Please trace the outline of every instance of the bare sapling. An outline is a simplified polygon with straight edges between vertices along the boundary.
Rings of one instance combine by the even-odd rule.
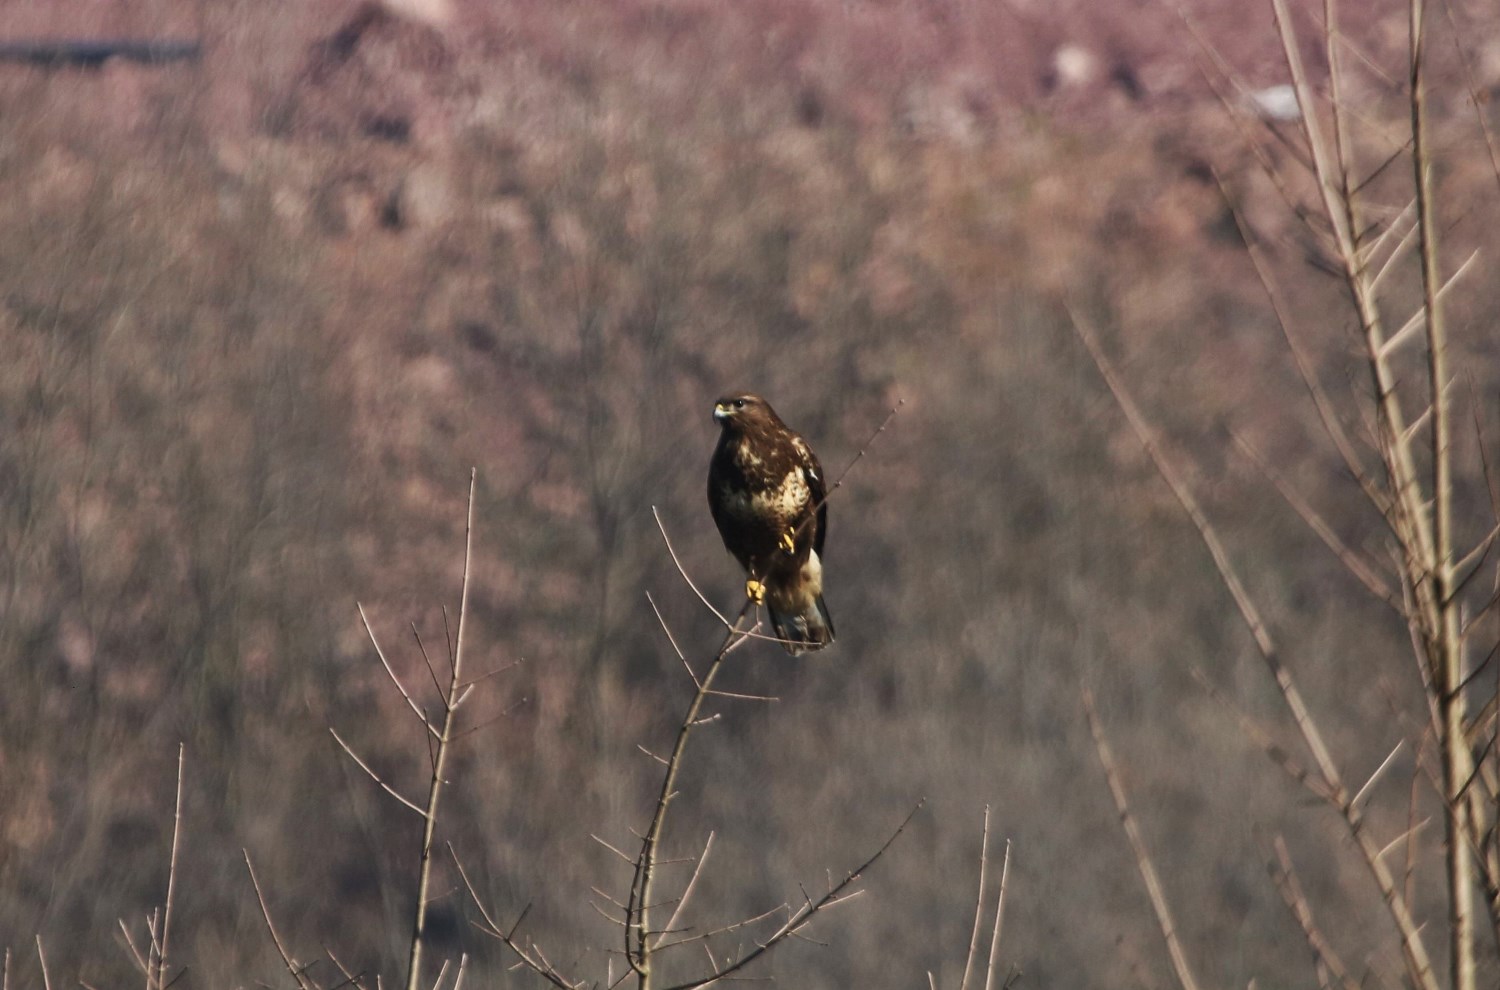
[[[686,572],[658,513],[656,519],[666,549],[683,581],[725,630],[718,648],[695,667],[650,595],[646,595],[669,645],[693,689],[665,756],[641,747],[643,753],[662,768],[650,819],[633,854],[595,836],[631,873],[623,899],[595,891],[615,909],[606,913],[619,928],[620,948],[609,953],[602,985],[611,988],[631,980],[638,990],[689,990],[743,977],[743,972],[792,938],[798,937],[825,912],[860,895],[858,883],[904,831],[922,804],[918,804],[875,852],[843,875],[830,875],[820,893],[799,887],[800,896],[754,915],[708,927],[691,922],[688,906],[706,868],[713,846],[713,833],[701,842],[701,852],[685,861],[693,866],[687,879],[668,897],[661,896],[662,870],[671,862],[662,858],[672,812],[681,794],[681,776],[688,764],[689,744],[702,728],[718,723],[724,712],[708,710],[712,703],[769,703],[778,699],[723,690],[716,686],[730,656],[753,640],[776,640],[760,631],[753,601],[747,599],[734,618],[716,608]],[[481,929],[504,945],[524,967],[551,985],[565,990],[594,985],[593,981],[563,971],[533,936],[521,933],[528,911],[524,908],[513,923],[502,925],[481,899],[469,875],[455,853],[454,861],[462,882],[483,919]],[[689,958],[701,956],[709,960],[706,971],[673,983],[667,979],[661,963],[669,955]],[[734,938],[736,949],[727,955],[713,952],[718,938]],[[862,449],[829,490],[831,494],[866,451]],[[872,442],[896,414],[894,409],[871,438]],[[997,914],[993,945],[998,943],[999,919]]]
[[[359,606],[360,617],[383,668],[420,727],[429,755],[429,774],[425,802],[413,801],[381,776],[331,727],[330,732],[341,749],[388,795],[419,817],[423,824],[418,854],[418,865],[405,985],[407,990],[420,990],[434,855],[434,838],[439,818],[440,802],[449,781],[447,768],[453,745],[473,728],[458,732],[458,716],[479,685],[499,670],[465,680],[466,641],[472,581],[475,492],[478,472],[471,471],[467,505],[463,573],[456,629],[447,629],[447,609],[444,610],[446,639],[444,664],[435,663],[421,634],[413,625],[413,638],[438,695],[438,712],[432,715],[402,683],[375,634],[363,606]],[[440,987],[451,965],[445,960],[433,986]],[[455,990],[468,961],[465,956],[455,971]]]
[[[1434,180],[1438,154],[1428,102],[1431,50],[1425,0],[1408,0],[1405,73],[1407,138],[1392,150],[1371,154],[1373,139],[1362,132],[1374,115],[1352,104],[1349,93],[1370,91],[1355,84],[1336,0],[1324,0],[1322,25],[1327,78],[1311,78],[1286,0],[1270,0],[1296,103],[1306,174],[1278,165],[1256,145],[1256,158],[1339,277],[1358,334],[1354,368],[1371,383],[1368,399],[1337,403],[1325,388],[1269,256],[1220,179],[1258,277],[1328,440],[1337,452],[1356,491],[1382,518],[1391,549],[1389,563],[1348,542],[1246,439],[1236,436],[1238,446],[1358,583],[1398,615],[1416,667],[1423,724],[1409,728],[1401,717],[1372,727],[1383,759],[1358,787],[1349,784],[1264,617],[1184,474],[1107,356],[1096,331],[1076,312],[1073,325],[1140,442],[1200,536],[1284,703],[1310,763],[1276,740],[1275,731],[1233,712],[1245,735],[1338,816],[1392,920],[1407,983],[1425,990],[1476,990],[1480,903],[1487,909],[1489,942],[1500,940],[1500,771],[1495,747],[1500,680],[1483,672],[1496,656],[1495,593],[1477,580],[1500,531],[1500,507],[1477,404],[1470,399],[1479,464],[1467,487],[1489,492],[1488,519],[1456,498],[1463,442],[1455,423],[1455,339],[1445,310],[1453,292],[1480,259],[1477,251],[1453,265],[1440,249],[1440,192]],[[1416,762],[1414,783],[1429,782],[1443,821],[1440,881],[1413,841],[1423,824],[1414,790],[1401,835],[1377,837],[1367,818],[1381,784],[1402,752]],[[1268,849],[1271,879],[1308,944],[1321,985],[1351,987],[1355,982],[1320,925],[1279,835]],[[1412,899],[1412,878],[1418,871],[1442,889],[1448,916],[1441,927],[1419,916]],[[1216,93],[1244,87],[1195,28]],[[1391,203],[1377,194],[1393,181],[1376,182],[1394,161],[1409,162],[1411,181]],[[1262,141],[1241,108],[1223,100],[1247,141]],[[1361,417],[1369,426],[1363,447],[1342,424]],[[1401,296],[1399,270],[1421,289],[1415,301]],[[1105,766],[1123,821],[1129,822],[1116,776]],[[1103,762],[1106,751],[1097,717],[1086,700]],[[1333,657],[1329,661],[1357,666],[1360,656]],[[1444,938],[1446,951],[1434,952],[1428,940]],[[1396,849],[1405,849],[1406,869],[1394,862]],[[1487,149],[1495,146],[1481,113]]]

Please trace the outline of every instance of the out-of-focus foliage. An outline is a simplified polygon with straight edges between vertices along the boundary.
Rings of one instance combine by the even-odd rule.
[[[651,760],[686,697],[684,677],[644,601],[649,589],[688,648],[709,649],[716,629],[672,570],[650,514],[658,506],[688,568],[718,602],[733,602],[739,581],[702,504],[714,396],[740,386],[763,392],[837,472],[900,396],[907,406],[833,500],[827,582],[841,640],[825,657],[792,662],[771,646],[737,655],[733,687],[782,700],[733,706],[696,744],[668,851],[684,855],[717,829],[717,855],[697,903],[725,922],[798,896],[797,884],[856,864],[924,794],[930,807],[869,880],[870,895],[821,924],[828,947],[790,945],[772,966],[792,986],[954,985],[968,936],[982,805],[1015,847],[1004,951],[1035,986],[1111,987],[1160,969],[1160,951],[1078,717],[1079,680],[1094,684],[1186,931],[1216,986],[1304,979],[1304,952],[1263,874],[1256,835],[1287,831],[1330,930],[1385,966],[1377,898],[1316,817],[1192,684],[1195,665],[1246,708],[1275,719],[1275,701],[1207,558],[1115,411],[1065,321],[1064,295],[1112,328],[1108,346],[1181,454],[1349,766],[1374,768],[1391,742],[1359,731],[1398,710],[1420,721],[1401,632],[1229,448],[1230,427],[1249,435],[1351,540],[1382,554],[1381,534],[1320,436],[1212,175],[1216,169],[1289,274],[1291,302],[1333,390],[1359,396],[1338,285],[1304,264],[1294,225],[1195,71],[1192,43],[1169,9],[897,2],[458,2],[442,27],[351,4],[133,3],[65,22],[58,5],[6,0],[0,14],[18,32],[202,35],[207,55],[191,68],[0,69],[0,940],[19,953],[41,932],[58,981],[113,986],[130,977],[115,920],[135,925],[163,895],[176,741],[188,742],[188,792],[174,954],[199,986],[270,981],[277,971],[238,857],[246,846],[301,957],[327,946],[354,968],[398,978],[419,825],[351,768],[326,735],[334,724],[394,782],[425,780],[424,744],[365,643],[353,602],[364,601],[408,685],[427,683],[405,623],[442,642],[440,603],[456,601],[467,469],[480,469],[474,668],[526,662],[489,685],[488,714],[525,702],[463,743],[443,827],[505,918],[534,903],[527,923],[548,946],[612,948],[618,936],[588,905],[590,886],[618,893],[629,879],[589,833],[623,845],[649,814]],[[1494,248],[1495,184],[1459,73],[1446,67],[1438,128],[1452,252]],[[1201,1],[1196,16],[1253,84],[1279,83],[1268,16],[1251,5]],[[1494,281],[1475,280],[1454,304],[1464,364],[1481,398],[1497,390]],[[438,954],[472,953],[479,972],[522,985],[451,893],[434,906]],[[1400,20],[1372,8],[1346,27],[1375,59],[1401,48]],[[1390,153],[1377,128],[1400,119],[1399,88],[1371,76],[1369,158]],[[1474,485],[1458,493],[1470,518],[1486,496]]]

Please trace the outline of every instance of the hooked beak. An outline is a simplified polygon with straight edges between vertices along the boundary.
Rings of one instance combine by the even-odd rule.
[[[716,422],[722,424],[729,418],[730,412],[728,404],[720,402],[715,405],[713,413],[713,417]]]

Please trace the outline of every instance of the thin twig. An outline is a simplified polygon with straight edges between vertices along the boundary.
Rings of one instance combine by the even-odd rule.
[[[453,849],[452,844],[447,843],[448,852],[473,903],[480,914],[484,924],[475,926],[489,935],[499,940],[519,958],[519,963],[561,990],[573,990],[584,985],[584,981],[572,982],[565,979],[551,966],[533,943],[530,951],[515,940],[515,936],[530,907],[525,908],[509,930],[501,929],[479,897],[463,865]]]
[[[661,939],[666,933],[674,930],[695,889],[712,847],[715,832],[710,831],[702,851],[697,859],[693,872],[672,914],[658,939],[657,948],[661,948]]]
[[[35,937],[36,949],[43,980],[44,990],[51,990],[51,984],[41,935],[38,933]]]
[[[1401,740],[1396,745],[1349,802],[1351,808],[1359,808],[1362,804],[1364,798],[1377,782],[1382,775],[1389,767],[1394,759],[1405,745],[1405,740]]]
[[[1333,793],[1342,794],[1343,787],[1338,770],[1290,675],[1282,663],[1266,626],[1234,568],[1222,543],[1191,492],[1174,467],[1167,461],[1153,432],[1104,354],[1093,333],[1077,314],[1073,313],[1073,327],[1088,350],[1138,439],[1197,530],[1281,692],[1325,782]]]
[[[676,656],[685,664],[687,663],[686,657],[667,624],[651,593],[647,591],[646,597],[652,609]],[[689,666],[688,670],[697,684],[697,678]],[[658,516],[658,524],[660,527],[660,520]]]
[[[1384,515],[1385,499],[1369,477],[1316,373],[1313,363],[1293,329],[1287,309],[1269,263],[1264,259],[1253,233],[1216,172],[1215,176],[1233,218],[1247,247],[1247,251],[1299,374],[1319,416],[1325,432],[1339,453],[1352,478],[1359,484],[1367,499]]]
[[[158,990],[164,990],[164,981],[168,963],[169,937],[175,894],[179,845],[182,820],[184,769],[185,765],[185,743],[180,743],[174,816],[174,826],[170,851],[168,881],[161,928],[160,945],[155,974],[155,985]],[[151,982],[151,974],[148,972],[148,987]]]
[[[661,518],[660,513],[656,506],[652,506],[652,513],[669,554],[680,575],[699,599],[720,622],[727,629],[731,628],[731,623],[708,599],[702,592],[687,573],[676,553],[672,545]]]
[[[1377,858],[1383,859],[1398,846],[1409,842],[1419,833],[1430,824],[1432,819],[1428,817],[1418,821],[1411,821],[1410,826],[1377,851]],[[1414,774],[1414,780],[1420,780],[1420,775]],[[1411,807],[1415,807],[1414,802]]]
[[[1359,984],[1351,979],[1346,968],[1316,922],[1312,909],[1297,878],[1294,868],[1282,837],[1278,835],[1274,841],[1275,860],[1268,865],[1268,871],[1284,902],[1301,929],[1314,957],[1315,964],[1336,978],[1345,990],[1359,990]]]
[[[1388,357],[1406,344],[1422,339],[1422,332],[1427,328],[1427,311],[1424,307],[1416,310],[1406,323],[1385,341],[1381,349],[1381,357]],[[1480,252],[1476,248],[1436,292],[1433,298],[1434,302],[1441,303],[1460,279],[1472,268],[1479,257]]]
[[[979,880],[979,891],[976,901],[975,914],[965,966],[959,990],[967,990],[973,964],[977,951],[984,906],[984,896],[986,884],[988,842],[990,809],[986,803],[983,817]]]
[[[1254,641],[1322,777],[1332,805],[1342,817],[1376,883],[1401,938],[1403,952],[1412,981],[1423,990],[1439,990],[1419,927],[1410,913],[1409,903],[1378,853],[1378,849],[1364,828],[1357,810],[1350,805],[1341,775],[1290,673],[1280,659],[1264,623],[1230,563],[1224,547],[1190,491],[1161,451],[1154,435],[1088,328],[1074,315],[1074,325],[1144,448],[1199,532]],[[1284,0],[1273,0],[1280,20],[1285,13]],[[1399,410],[1387,414],[1399,418]]]
[[[637,857],[628,899],[627,922],[624,932],[627,962],[646,985],[650,983],[652,950],[649,915],[658,848],[668,809],[675,792],[675,783],[691,732],[700,722],[698,714],[710,688],[732,647],[743,640],[744,634],[739,628],[755,603],[748,598],[716,654],[698,683],[697,689],[677,732],[653,814]]]
[[[789,906],[785,901],[772,908],[753,916],[664,943],[657,947],[658,951],[699,942],[705,942],[719,935],[735,932],[752,926],[776,914],[784,913],[790,910]]]
[[[1323,780],[1300,763],[1277,742],[1266,729],[1237,707],[1214,686],[1200,667],[1194,666],[1191,674],[1204,691],[1234,717],[1242,733],[1256,745],[1294,781],[1322,800],[1333,801],[1335,797]]]
[[[272,940],[289,973],[301,990],[317,990],[305,975],[305,968],[298,966],[288,952],[272,921],[268,906],[257,878],[247,849],[241,849],[244,859],[260,908],[262,916]]]
[[[409,626],[413,639],[424,662],[424,666],[429,674],[429,678],[437,694],[441,699],[447,693],[443,688],[437,674],[436,667],[432,662],[424,641],[415,622],[410,622]]]
[[[1131,847],[1138,868],[1157,919],[1177,981],[1182,990],[1197,990],[1197,984],[1179,940],[1174,922],[1160,880],[1129,808],[1127,798],[1096,711],[1092,692],[1084,686],[1081,690],[1084,710],[1094,739],[1097,755],[1118,812],[1122,828]]]
[[[764,942],[729,964],[721,966],[712,976],[693,980],[672,986],[667,990],[693,990],[719,982],[749,965],[786,939],[798,934],[823,910],[856,896],[858,892],[845,895],[844,891],[874,865],[905,830],[912,819],[925,803],[923,798],[878,850],[863,863],[850,872],[815,901],[806,897],[803,905],[790,915],[786,922]]]
[[[1401,600],[1374,567],[1343,541],[1331,527],[1260,453],[1247,439],[1237,433],[1232,433],[1233,439],[1273,485],[1287,502],[1355,578],[1361,582],[1371,593],[1394,611],[1401,613]]]
[[[323,945],[324,952],[343,976],[346,984],[361,988],[360,978],[361,974],[356,974],[349,970],[328,947]],[[330,987],[329,990],[338,990],[338,987]]]
[[[466,691],[486,681],[516,668],[524,663],[524,659],[518,659],[502,665],[476,677],[460,685],[461,689]]]
[[[329,732],[347,755],[375,782],[384,790],[406,807],[414,811],[420,816],[426,817],[424,809],[402,795],[380,777],[370,766],[366,764],[338,734],[336,730],[330,727]]]
[[[125,944],[138,968],[150,979],[151,968],[146,958],[137,947],[124,919],[120,918],[118,922]]]
[[[884,419],[839,474],[832,485],[828,487],[821,499],[810,508],[799,527],[799,531],[810,524],[820,510],[843,484],[849,474],[888,427],[903,407],[906,400],[898,398],[896,404],[889,411]]]
[[[469,624],[473,549],[475,495],[477,484],[477,469],[471,469],[467,511],[463,568],[457,629],[449,648],[449,679],[444,704],[443,726],[437,739],[420,850],[419,876],[413,918],[406,990],[419,990],[421,961],[425,938],[427,905],[432,863],[432,848],[444,778],[444,770],[453,739],[458,709],[465,695],[460,693],[464,657],[465,633]]]
[[[161,912],[161,907],[156,907],[146,919],[146,928],[149,940],[148,959],[152,961],[154,966],[154,960],[159,957],[161,950],[159,939],[159,924]]]
[[[408,693],[386,657],[361,603],[356,602],[356,606],[369,638],[384,669],[411,711],[423,724],[429,734],[436,737],[437,730],[431,723],[423,711]]]
[[[1409,227],[1401,223],[1405,230],[1388,256],[1369,283],[1370,293],[1378,292],[1386,279],[1394,272],[1400,269],[1401,265],[1408,257],[1417,243],[1418,225],[1413,217]],[[1382,236],[1371,249],[1371,258],[1382,244],[1386,235]],[[1416,202],[1414,197],[1406,209],[1415,213]],[[1397,220],[1401,221],[1405,216],[1404,212]],[[1394,225],[1391,230],[1397,229]]]
[[[992,932],[986,975],[985,990],[994,990],[994,979],[1003,923],[1011,849],[1011,840],[1007,839],[1003,858],[999,892],[997,898],[996,914]]]

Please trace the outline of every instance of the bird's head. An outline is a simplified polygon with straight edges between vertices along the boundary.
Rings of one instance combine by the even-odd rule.
[[[750,393],[726,395],[715,402],[713,414],[714,420],[726,429],[759,421],[776,420],[776,415],[767,402],[758,396]]]

